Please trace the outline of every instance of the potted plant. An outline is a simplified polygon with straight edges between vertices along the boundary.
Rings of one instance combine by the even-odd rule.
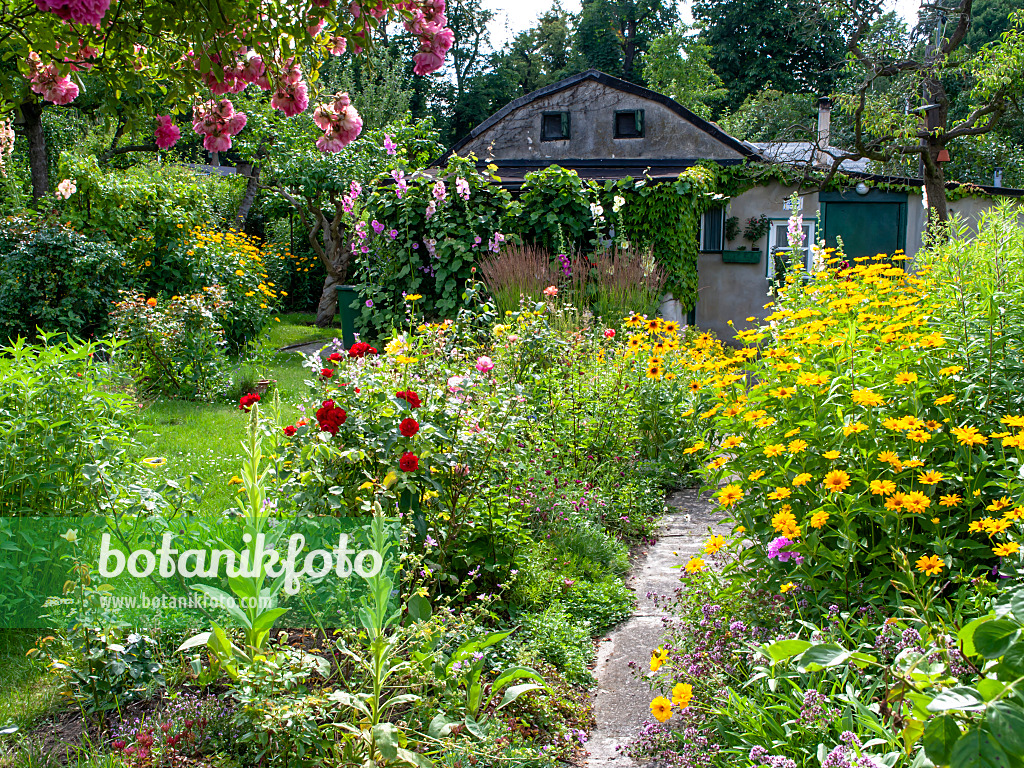
[[[729,250],[723,251],[723,262],[731,263],[759,264],[761,256],[761,250],[757,247],[757,243],[768,234],[771,228],[771,220],[763,214],[758,217],[751,217],[747,222],[743,232],[744,239],[750,243],[750,251],[744,245],[735,250]],[[738,219],[735,227],[738,232]]]

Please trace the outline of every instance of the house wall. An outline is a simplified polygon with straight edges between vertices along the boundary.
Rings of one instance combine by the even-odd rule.
[[[910,193],[908,197],[908,220],[906,253],[911,256],[915,255],[922,245],[922,237],[927,221],[927,214],[922,194]],[[971,230],[975,232],[982,213],[994,205],[993,201],[986,199],[969,197],[947,203],[950,217],[958,215],[971,225]]]
[[[462,156],[474,152],[480,159],[553,161],[564,159],[740,159],[741,155],[660,103],[627,93],[592,80],[584,80],[577,85],[537,99],[509,114],[479,136],[471,140],[458,151]],[[645,134],[643,138],[614,139],[614,116],[616,111],[644,109]],[[541,115],[547,111],[570,111],[570,139],[541,142]]]
[[[730,342],[737,331],[759,324],[769,312],[762,306],[771,300],[767,293],[769,285],[766,267],[768,235],[755,244],[762,252],[759,264],[724,263],[721,253],[699,253],[698,258],[698,301],[696,309],[696,324],[699,328],[712,331],[723,341]],[[782,207],[795,188],[773,182],[766,185],[752,188],[730,201],[726,216],[737,216],[744,227],[747,219],[764,214],[770,218],[787,219],[791,213]],[[818,197],[815,192],[804,196],[803,217],[814,219],[818,208]],[[741,245],[750,246],[741,236],[727,247],[737,248]],[[754,317],[757,321],[747,322],[746,317]]]

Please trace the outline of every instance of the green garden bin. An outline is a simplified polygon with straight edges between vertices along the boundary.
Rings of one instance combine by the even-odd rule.
[[[355,342],[355,322],[359,311],[354,305],[358,298],[356,287],[349,285],[341,285],[336,287],[337,295],[339,318],[342,331],[342,340],[345,347],[350,348]]]

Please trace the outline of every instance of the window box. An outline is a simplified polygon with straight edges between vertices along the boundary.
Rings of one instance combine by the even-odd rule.
[[[722,258],[724,263],[753,264],[759,264],[762,255],[760,250],[722,250]]]

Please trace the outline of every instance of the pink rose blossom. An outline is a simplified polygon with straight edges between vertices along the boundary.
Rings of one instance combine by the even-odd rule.
[[[154,132],[156,144],[159,149],[168,149],[174,146],[180,137],[180,129],[173,123],[173,119],[171,115],[157,116],[158,125]]]
[[[313,120],[319,128],[325,131],[325,135],[317,139],[317,147],[325,152],[338,152],[358,137],[362,129],[363,122],[346,92],[334,95],[332,103],[318,105],[314,111]]]
[[[51,12],[63,20],[86,25],[98,26],[109,8],[110,0],[34,0],[37,7],[44,12]]]
[[[490,371],[494,368],[494,362],[487,356],[479,356],[476,362],[476,370],[482,373],[486,373]]]

